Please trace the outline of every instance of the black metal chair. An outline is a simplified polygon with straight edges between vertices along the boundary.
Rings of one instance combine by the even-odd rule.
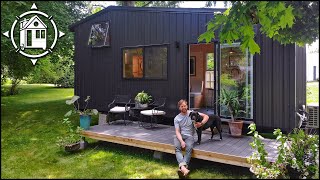
[[[151,104],[148,105],[153,109],[145,110],[141,111],[140,114],[142,115],[141,118],[141,125],[146,128],[150,128],[157,127],[157,118],[161,116],[163,116],[167,113],[164,110],[165,105],[166,101],[166,98],[157,98],[159,99],[155,99]],[[148,126],[145,125],[145,123],[143,123],[143,116],[147,116],[150,117],[150,125]]]
[[[108,105],[108,110],[109,108],[108,114],[107,121],[109,125],[111,121],[114,121],[116,113],[117,114],[123,114],[123,116],[124,124],[127,125],[126,122],[126,117],[128,117],[129,116],[125,116],[129,113],[130,109],[131,98],[127,95],[115,95],[115,97],[113,101]]]

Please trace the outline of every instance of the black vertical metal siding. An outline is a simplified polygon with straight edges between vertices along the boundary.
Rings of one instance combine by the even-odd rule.
[[[305,87],[306,80],[305,76],[306,72],[305,68],[306,64],[305,48],[300,48],[293,44],[287,45],[282,45],[278,42],[258,33],[256,40],[260,46],[261,50],[261,54],[254,57],[254,119],[259,129],[272,130],[275,128],[279,128],[285,131],[290,131],[295,127],[296,119],[295,111],[298,104],[305,104],[306,100],[305,97],[306,91]]]
[[[167,102],[168,116],[173,117],[178,113],[177,100],[188,97],[188,44],[197,42],[197,37],[206,30],[206,24],[213,16],[213,12],[207,12],[194,10],[184,11],[180,9],[169,11],[157,10],[157,7],[143,11],[131,9],[118,9],[107,11],[75,26],[75,94],[85,98],[88,94],[93,97],[89,107],[96,108],[100,111],[106,111],[106,105],[111,102],[115,94],[129,94],[133,99],[138,92],[144,90],[154,97],[167,97]],[[305,104],[305,85],[306,81],[305,74],[305,49],[292,45],[282,45],[258,33],[256,39],[261,49],[261,54],[254,56],[253,68],[254,84],[253,90],[254,102],[254,119],[258,128],[271,129],[278,128],[288,131],[294,127],[295,113],[298,104]],[[168,62],[167,71],[168,75],[166,80],[130,80],[122,78],[122,48],[127,47],[145,46],[165,43],[168,47]],[[92,23],[110,20],[111,47],[92,48],[87,45]],[[176,49],[176,41],[181,45]]]
[[[302,104],[306,105],[306,49],[304,45],[304,47],[300,47],[296,45],[295,47],[296,55],[296,97],[296,111]],[[297,115],[296,117],[296,121],[298,119]]]
[[[75,29],[76,47],[75,56],[76,60],[75,73],[75,93],[83,97],[91,94],[92,100],[89,106],[105,112],[107,103],[111,102],[115,94],[129,94],[133,99],[138,92],[144,90],[149,93],[154,97],[167,97],[166,105],[168,109],[168,116],[172,117],[176,115],[178,111],[176,104],[180,98],[187,98],[188,88],[188,43],[192,43],[196,42],[199,35],[205,31],[205,26],[209,17],[208,14],[212,17],[214,13],[182,12],[176,12],[172,11],[168,12],[162,11],[154,10],[150,11],[116,10],[107,12],[78,25]],[[168,48],[168,78],[165,80],[130,80],[122,78],[122,48],[155,45],[166,44]],[[111,47],[93,48],[87,46],[88,38],[90,33],[91,25],[106,20],[110,21]],[[180,47],[176,49],[176,42],[180,43]]]

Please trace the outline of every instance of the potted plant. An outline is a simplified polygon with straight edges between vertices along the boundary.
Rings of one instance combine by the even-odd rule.
[[[146,92],[142,91],[143,92],[139,92],[136,96],[135,98],[136,104],[137,107],[144,108],[148,107],[148,103],[150,103],[152,99],[152,96],[147,94]]]
[[[219,100],[221,104],[227,106],[229,112],[231,116],[231,121],[228,122],[229,124],[230,131],[232,136],[240,137],[242,133],[243,121],[241,120],[237,120],[239,113],[244,112],[243,110],[240,110],[240,104],[239,99],[238,92],[234,90],[231,90],[227,91],[227,90],[222,88],[221,94]]]
[[[82,111],[79,107],[79,102],[77,101],[81,98],[78,96],[73,96],[71,100],[66,100],[66,104],[70,105],[72,104],[74,105],[74,109],[69,111],[65,114],[66,117],[70,116],[73,113],[78,113],[80,116],[80,127],[84,129],[85,130],[89,129],[91,121],[91,115],[97,115],[98,113],[97,109],[87,109],[87,106],[89,102],[90,98],[90,96],[87,96],[87,97],[84,101],[86,104],[84,109]],[[75,104],[76,101],[77,107]]]
[[[86,142],[82,140],[82,137],[80,133],[82,129],[78,125],[76,129],[75,130],[69,118],[64,118],[62,123],[65,124],[67,129],[65,130],[67,131],[65,135],[61,136],[58,137],[57,140],[56,144],[60,147],[64,148],[64,150],[68,152],[73,152],[82,149],[84,149]]]

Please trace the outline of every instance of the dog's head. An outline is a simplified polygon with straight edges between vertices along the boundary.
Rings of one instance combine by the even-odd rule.
[[[197,122],[201,122],[202,120],[200,114],[196,111],[192,111],[191,113],[190,111],[189,117],[190,117],[192,121]]]

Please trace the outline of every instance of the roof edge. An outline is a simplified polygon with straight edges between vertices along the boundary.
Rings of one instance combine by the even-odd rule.
[[[176,8],[156,7],[138,7],[112,6],[108,6],[108,7],[104,9],[81,20],[70,25],[69,28],[69,29],[72,33],[76,27],[77,26],[85,22],[107,12],[115,10],[119,10],[136,11],[153,11],[168,12],[166,11],[173,12],[188,12],[192,11],[197,12],[210,13],[219,12],[219,11],[223,12],[228,9],[226,8]]]

